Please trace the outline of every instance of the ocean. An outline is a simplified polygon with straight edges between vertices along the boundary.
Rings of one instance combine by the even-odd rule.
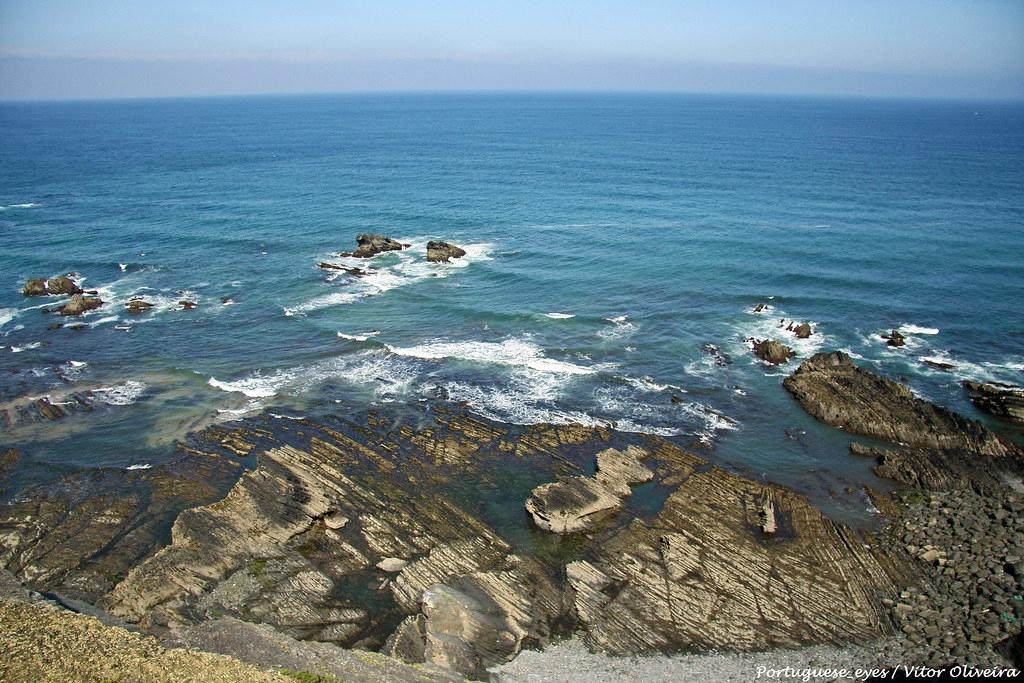
[[[95,409],[54,421],[4,428],[0,444],[24,450],[29,480],[44,480],[81,466],[146,467],[175,458],[174,443],[201,427],[267,412],[290,416],[357,416],[369,409],[427,411],[438,401],[462,403],[485,417],[518,424],[573,421],[664,435],[748,475],[794,487],[843,522],[870,524],[875,514],[861,486],[885,487],[866,461],[848,453],[849,436],[809,418],[782,388],[782,378],[818,350],[845,350],[867,368],[906,381],[918,395],[977,418],[1015,439],[1021,434],[975,410],[959,385],[964,378],[1022,382],[1024,361],[1024,105],[1018,103],[616,94],[408,94],[1,104],[0,113],[0,401],[94,389]],[[72,322],[40,310],[53,302],[20,295],[25,280],[77,272],[108,304]],[[355,262],[336,257],[365,232],[387,234],[413,246],[357,264],[372,271],[364,278],[318,268],[318,261]],[[799,354],[787,366],[767,366],[750,353],[749,338],[779,338]],[[468,256],[450,264],[427,264],[424,244],[434,238],[464,246]],[[147,314],[129,315],[123,304],[138,295],[155,304]],[[790,321],[810,322],[816,333],[801,341],[785,329]],[[879,335],[897,327],[907,346],[889,348]],[[195,310],[177,310],[183,298],[199,303]]]

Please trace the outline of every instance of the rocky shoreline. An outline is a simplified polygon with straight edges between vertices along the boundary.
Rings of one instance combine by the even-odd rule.
[[[837,428],[890,442],[890,447],[853,445],[851,456],[877,459],[876,472],[896,482],[894,494],[870,493],[889,520],[886,530],[871,535],[832,521],[791,490],[722,469],[666,439],[575,425],[512,426],[483,419],[456,407],[428,406],[410,416],[378,413],[324,423],[261,416],[232,427],[210,427],[181,445],[175,462],[145,471],[86,469],[51,484],[23,489],[0,509],[0,564],[33,589],[95,606],[172,644],[215,646],[214,633],[233,634],[224,644],[264,635],[307,644],[329,660],[329,654],[372,651],[441,676],[479,678],[522,652],[574,636],[594,651],[612,655],[720,651],[753,652],[804,646],[878,643],[874,665],[1007,664],[1020,656],[1024,554],[1022,448],[974,422],[917,398],[902,384],[859,368],[846,354],[820,354],[803,362],[783,384],[808,413]],[[7,451],[5,468],[17,468],[17,452]]]

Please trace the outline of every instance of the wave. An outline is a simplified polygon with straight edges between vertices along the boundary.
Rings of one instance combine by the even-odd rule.
[[[924,327],[907,323],[903,323],[898,328],[901,333],[913,335],[915,334],[926,335],[936,335],[941,331],[937,328]]]
[[[208,384],[223,391],[234,393],[241,393],[251,398],[267,398],[276,395],[279,388],[289,381],[289,375],[278,373],[267,378],[257,374],[245,379],[232,382],[225,382],[218,380],[214,377],[209,377]]]
[[[8,323],[14,319],[19,313],[18,309],[12,308],[0,308],[0,328],[1,328]]]
[[[24,209],[37,208],[41,206],[41,204],[33,202],[24,203],[7,205],[0,205],[0,211],[4,211],[14,209]]]
[[[121,384],[108,387],[93,389],[91,393],[101,402],[111,405],[122,406],[129,405],[136,402],[144,393],[149,386],[145,383],[140,381],[130,380]]]
[[[558,312],[550,312],[542,314],[548,318],[558,320],[575,318],[577,316],[574,314],[570,314]]]
[[[748,317],[735,326],[742,341],[733,345],[733,349],[740,355],[744,355],[750,359],[752,363],[766,364],[751,353],[754,344],[749,340],[775,339],[782,342],[794,350],[799,358],[811,357],[827,344],[831,343],[831,339],[823,333],[820,324],[814,321],[804,321],[785,318],[785,312],[780,309],[771,309],[777,313],[770,316],[756,316]],[[796,326],[803,322],[807,322],[813,328],[810,337],[802,339],[796,336],[794,331],[787,329],[790,325]]]
[[[527,367],[542,373],[581,375],[595,373],[595,369],[546,357],[542,349],[534,343],[525,340],[512,338],[501,342],[479,342],[475,341],[459,342],[436,341],[409,347],[395,347],[387,346],[388,350],[397,355],[432,360],[451,358],[473,362]]]
[[[628,320],[625,314],[620,316],[605,318],[605,321],[612,323],[613,327],[603,329],[596,334],[603,339],[616,339],[628,336],[637,331],[637,326]]]
[[[465,256],[447,263],[430,263],[425,260],[426,238],[400,239],[413,245],[401,251],[382,252],[372,259],[396,259],[393,264],[378,264],[378,268],[363,276],[342,279],[345,292],[335,292],[319,296],[299,305],[284,308],[284,315],[289,316],[302,315],[325,308],[351,304],[366,298],[380,295],[397,288],[407,286],[431,278],[443,278],[476,262],[490,260],[493,243],[476,243],[461,246],[466,252]],[[366,259],[341,258],[336,260],[357,267],[365,266]]]
[[[152,468],[152,465],[148,463],[142,463],[130,465],[124,468],[126,470],[144,470]]]
[[[26,344],[23,346],[19,346],[11,345],[10,349],[12,353],[20,353],[24,351],[39,348],[42,344],[42,342],[37,341]]]
[[[352,341],[365,342],[370,338],[380,335],[380,330],[373,331],[362,334],[348,334],[340,332],[337,332],[337,337]]]

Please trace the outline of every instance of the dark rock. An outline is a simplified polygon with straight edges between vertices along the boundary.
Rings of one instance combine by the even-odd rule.
[[[321,269],[334,270],[339,270],[355,276],[365,276],[370,272],[357,267],[350,267],[338,264],[335,264],[327,262],[321,262],[316,265]]]
[[[26,282],[23,288],[22,292],[24,296],[43,296],[48,294],[46,279],[31,279]]]
[[[1001,456],[1017,451],[976,421],[969,420],[949,410],[916,398],[908,387],[885,377],[870,372],[855,365],[846,353],[819,353],[802,363],[796,371],[784,380],[784,386],[811,415],[829,424],[854,433],[877,437],[915,447],[945,449],[961,449],[971,453]]]
[[[905,345],[905,339],[898,329],[892,329],[888,335],[882,335],[882,339],[886,340],[888,345],[894,347],[901,347]]]
[[[670,399],[671,403],[674,404],[680,404],[684,403],[682,398],[678,396],[673,394]]]
[[[47,289],[50,294],[57,295],[70,295],[83,293],[83,291],[69,276],[60,276],[49,279],[47,283]]]
[[[448,262],[453,258],[460,258],[466,255],[466,251],[459,247],[442,241],[430,241],[427,245],[427,262]]]
[[[755,340],[753,344],[753,351],[756,356],[769,363],[776,365],[788,362],[788,360],[796,355],[794,351],[789,347],[775,340]]]
[[[359,234],[356,239],[359,246],[353,251],[346,255],[358,258],[369,258],[386,251],[395,251],[403,249],[403,245],[390,237],[374,234]]]
[[[182,300],[178,302],[178,303],[182,310],[191,310],[196,309],[198,305],[196,302],[189,300]]]
[[[808,338],[814,333],[809,323],[802,323],[795,325],[795,326],[791,323],[789,328],[797,338],[802,339]]]
[[[973,403],[982,410],[998,417],[1016,422],[1024,422],[1024,387],[1015,386],[1008,384],[996,382],[979,383],[979,382],[966,381],[962,384],[968,392]]]
[[[728,355],[721,351],[717,345],[710,343],[704,343],[701,349],[703,354],[713,359],[716,366],[721,367],[725,367],[732,363],[731,359]]]
[[[753,310],[754,313],[759,313],[766,312],[770,310],[770,308],[767,304],[763,303],[758,303]]]
[[[98,308],[103,305],[103,301],[97,297],[87,296],[83,296],[80,294],[76,294],[71,297],[71,300],[57,311],[61,316],[68,316],[79,315],[88,311]]]
[[[922,363],[929,366],[946,372],[951,371],[955,367],[953,364],[929,358],[923,358]]]
[[[133,299],[128,302],[125,305],[129,314],[137,315],[145,312],[153,307],[153,304],[141,299]]]

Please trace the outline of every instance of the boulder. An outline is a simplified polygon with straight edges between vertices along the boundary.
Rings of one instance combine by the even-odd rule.
[[[970,395],[971,400],[979,409],[1001,418],[1016,422],[1024,422],[1024,387],[997,382],[982,383],[970,381],[964,381],[963,385]]]
[[[796,337],[800,339],[807,339],[814,333],[809,323],[804,323],[796,324],[790,323],[789,330],[793,332]]]
[[[430,241],[427,245],[427,262],[448,262],[453,258],[460,258],[466,255],[466,251],[460,247],[441,241]]]
[[[888,345],[894,347],[901,347],[905,345],[905,339],[898,329],[892,329],[888,335],[882,335],[882,339],[885,339]]]
[[[354,251],[341,254],[359,258],[369,258],[383,252],[400,250],[404,248],[402,244],[389,237],[376,234],[359,234],[356,239],[359,246]]]
[[[794,351],[789,347],[775,340],[755,340],[753,343],[753,351],[755,355],[765,361],[774,365],[785,363],[792,357],[796,355]]]
[[[942,449],[956,449],[993,456],[1002,456],[1014,450],[982,425],[946,409],[917,398],[907,386],[860,368],[844,352],[818,353],[804,363],[782,383],[809,414],[831,425],[853,433],[876,437],[915,447]]]
[[[43,296],[48,294],[46,279],[29,279],[24,286],[22,292],[24,296]]]
[[[59,295],[71,295],[83,293],[83,290],[69,277],[65,275],[49,279],[47,283],[47,289],[50,294]]]
[[[145,312],[153,307],[153,304],[141,299],[133,299],[125,304],[129,314],[137,315]]]
[[[84,296],[80,294],[76,294],[71,297],[71,300],[57,311],[61,316],[69,316],[80,315],[86,312],[100,307],[104,303],[100,298],[92,296]]]

